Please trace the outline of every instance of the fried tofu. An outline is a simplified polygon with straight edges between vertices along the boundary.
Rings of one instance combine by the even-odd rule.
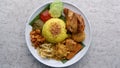
[[[81,50],[83,48],[81,44],[78,43],[71,39],[66,39],[66,44],[65,44],[68,49],[70,52],[66,57],[68,59],[70,59],[75,56],[75,54]]]
[[[83,48],[81,44],[79,44],[75,45],[76,46],[72,49],[74,50],[68,54],[66,58],[69,59],[71,59],[73,57]]]

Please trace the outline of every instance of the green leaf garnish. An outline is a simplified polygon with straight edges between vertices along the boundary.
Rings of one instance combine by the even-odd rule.
[[[69,60],[66,59],[64,59],[60,61],[63,63],[65,63]]]
[[[40,12],[39,14],[28,24],[32,26],[36,20],[40,19],[40,15],[39,17]],[[42,12],[46,10],[49,10],[50,8],[50,4],[48,4],[42,11]]]
[[[66,20],[65,16],[62,15],[58,18],[62,19],[65,23],[66,21]]]
[[[85,47],[85,44],[82,42],[79,43],[84,47]]]

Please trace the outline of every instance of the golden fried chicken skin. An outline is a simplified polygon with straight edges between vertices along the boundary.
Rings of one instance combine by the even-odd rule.
[[[85,37],[85,32],[79,32],[81,33],[72,34],[72,39],[76,41],[76,42],[80,42],[84,41]]]
[[[85,27],[85,25],[83,17],[81,15],[74,12],[69,9],[65,8],[64,9],[64,13],[66,17],[66,24],[67,30],[73,33],[78,33],[84,31]]]
[[[77,21],[77,17],[76,17],[74,12],[66,8],[64,9],[64,13],[66,17],[66,26],[67,30],[73,33],[76,33],[77,31],[77,26],[78,28]]]

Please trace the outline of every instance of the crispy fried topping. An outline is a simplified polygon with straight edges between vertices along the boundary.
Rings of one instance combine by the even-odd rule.
[[[59,24],[55,23],[54,22],[51,26],[50,32],[54,35],[58,35],[61,31],[61,26]]]

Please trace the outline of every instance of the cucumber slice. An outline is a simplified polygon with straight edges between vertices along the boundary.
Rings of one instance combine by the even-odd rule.
[[[50,4],[50,10],[49,11],[52,17],[60,17],[62,13],[63,9],[63,3],[59,0],[55,0],[54,2]]]

